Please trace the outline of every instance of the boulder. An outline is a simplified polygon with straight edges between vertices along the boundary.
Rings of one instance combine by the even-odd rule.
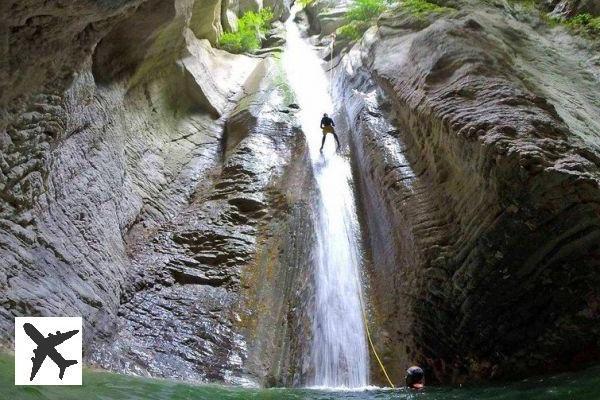
[[[347,10],[343,9],[336,8],[336,9],[324,11],[318,15],[319,22],[321,27],[320,34],[321,36],[325,36],[330,35],[336,31],[340,27],[346,24],[345,14]]]
[[[261,9],[263,8],[263,1],[261,0],[239,0],[238,3],[238,16],[242,16],[245,13],[249,11],[257,12]]]
[[[222,23],[223,27],[226,32],[235,32],[238,28],[238,19],[236,14],[234,11],[227,9],[222,16]]]
[[[185,79],[184,87],[189,96],[194,99],[198,106],[207,110],[217,117],[222,115],[229,102],[231,84],[242,85],[244,79],[254,68],[259,61],[242,55],[236,55],[217,49],[213,49],[207,40],[199,40],[189,31],[186,36],[187,42],[186,51],[183,57],[177,62],[183,72]]]
[[[219,38],[223,32],[223,28],[221,24],[222,7],[221,0],[195,0],[193,6],[189,26],[198,39],[207,39],[214,47],[217,43]]]
[[[270,8],[272,11],[275,19],[284,22],[289,18],[290,14],[290,6],[286,0],[263,0],[263,8]]]

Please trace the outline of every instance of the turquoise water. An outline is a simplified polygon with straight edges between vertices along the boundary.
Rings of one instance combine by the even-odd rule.
[[[185,384],[171,381],[139,378],[103,372],[84,371],[84,385],[80,387],[34,387],[14,387],[13,360],[3,355],[0,359],[0,400],[81,400],[85,399],[112,400],[177,400],[192,399],[207,400],[232,399],[283,400],[330,400],[347,399],[366,400],[385,399],[452,400],[600,400],[600,367],[593,368],[578,374],[567,374],[544,378],[532,379],[507,385],[476,388],[454,388],[430,387],[421,393],[410,393],[403,389],[395,390],[374,390],[351,392],[335,392],[300,389],[246,389],[215,386]]]

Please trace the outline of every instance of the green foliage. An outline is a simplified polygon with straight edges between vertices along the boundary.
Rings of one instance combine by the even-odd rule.
[[[237,53],[250,52],[254,51],[260,47],[260,41],[252,31],[237,31],[235,32],[227,32],[222,35],[219,40],[219,46],[220,48],[232,53]]]
[[[443,7],[425,0],[405,0],[401,2],[401,8],[405,9],[410,12],[410,13],[419,17],[432,13],[441,13],[451,11],[454,9],[447,7]]]
[[[509,3],[514,5],[516,4],[520,5],[529,11],[538,11],[541,19],[545,21],[550,26],[563,25],[569,28],[575,33],[594,37],[600,36],[600,16],[595,17],[588,13],[582,13],[570,18],[556,16],[541,10],[543,10],[543,0],[508,0]]]
[[[313,0],[297,0],[297,1],[301,6],[303,8],[307,7],[309,5],[315,1]]]
[[[360,39],[368,27],[368,24],[362,23],[358,21],[354,21],[349,23],[338,28],[335,35],[341,39],[348,39],[353,41]]]
[[[262,39],[264,35],[269,28],[274,16],[270,8],[265,8],[257,12],[248,11],[238,21],[238,29],[234,32],[228,32],[223,34],[219,39],[219,47],[232,53],[253,52],[260,48]]]
[[[563,22],[568,26],[576,31],[586,33],[592,35],[596,35],[600,34],[600,17],[595,17],[588,13],[583,13],[575,16]]]
[[[345,16],[347,23],[336,30],[336,35],[342,39],[357,40],[361,38],[364,33],[369,27],[371,23],[385,11],[388,9],[389,3],[390,0],[354,0],[353,4],[350,7]]]
[[[571,29],[575,33],[588,36],[595,38],[600,37],[600,17],[595,17],[588,13],[582,13],[570,18],[548,16],[547,20],[550,26],[561,24]]]
[[[354,0],[354,3],[346,13],[346,18],[349,22],[354,21],[369,21],[377,17],[386,10],[387,6],[385,0]]]
[[[594,17],[588,24],[588,29],[592,31],[597,34],[600,34],[600,17]]]
[[[371,23],[391,6],[394,0],[354,0],[354,2],[346,14],[347,23],[339,28],[336,33],[340,38],[352,40],[356,40],[360,39]],[[437,5],[426,0],[404,0],[400,2],[399,7],[418,17],[433,13],[440,13],[454,10],[454,9]]]

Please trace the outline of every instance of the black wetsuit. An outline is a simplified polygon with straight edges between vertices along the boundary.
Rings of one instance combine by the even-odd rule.
[[[327,132],[328,133],[332,133],[334,136],[338,149],[340,145],[338,137],[333,128],[335,124],[331,118],[327,117],[324,116],[321,120],[320,127],[321,127],[323,131],[323,135],[322,142],[320,150],[322,150],[325,142]]]
[[[335,125],[332,119],[328,117],[323,117],[321,120],[321,127],[328,126],[335,126]]]

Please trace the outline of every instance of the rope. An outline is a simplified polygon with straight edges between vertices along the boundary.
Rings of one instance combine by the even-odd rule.
[[[369,344],[381,369],[391,388],[395,388],[376,350],[370,334],[370,331],[368,326],[368,322],[364,306],[363,307],[362,297],[359,292],[359,298],[365,326],[366,331]]]

